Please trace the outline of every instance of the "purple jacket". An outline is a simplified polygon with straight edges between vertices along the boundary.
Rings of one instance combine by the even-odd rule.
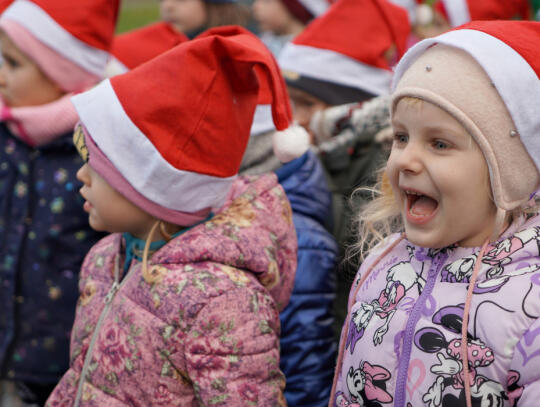
[[[297,245],[289,202],[273,174],[257,178],[240,178],[234,183],[229,200],[209,221],[196,226],[172,240],[150,257],[147,274],[142,272],[141,262],[134,260],[125,276],[115,283],[115,274],[120,274],[124,256],[122,235],[114,234],[103,239],[89,252],[82,267],[80,283],[80,295],[72,334],[70,367],[48,400],[46,406],[196,406],[200,405],[233,406],[281,406],[286,404],[283,397],[285,379],[279,368],[279,312],[287,303],[293,286]]]
[[[348,315],[342,334],[331,406],[365,406],[434,407],[465,406],[464,374],[461,347],[461,330],[469,283],[480,249],[453,247],[438,250],[416,247],[401,236],[393,235],[372,252],[363,264],[351,290]],[[540,404],[540,216],[536,214],[528,219],[520,218],[513,223],[498,241],[488,246],[479,266],[478,278],[472,292],[467,330],[467,352],[469,363],[469,381],[473,406],[535,406]],[[366,273],[361,285],[359,277]]]

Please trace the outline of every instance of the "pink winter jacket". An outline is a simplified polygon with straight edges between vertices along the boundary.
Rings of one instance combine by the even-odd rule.
[[[142,272],[141,262],[134,261],[126,274],[115,284],[115,272],[120,274],[124,259],[123,240],[120,234],[109,235],[94,246],[83,263],[79,286],[81,291],[72,333],[70,367],[47,401],[47,407],[72,406],[115,407],[124,406],[286,406],[282,393],[286,381],[279,368],[279,312],[287,303],[293,286],[297,245],[289,202],[273,174],[258,178],[240,178],[234,183],[229,199],[212,219],[191,229],[170,241],[149,258],[147,274]]]
[[[429,249],[416,246],[402,236],[392,235],[369,255],[362,265],[350,294],[348,315],[343,330],[330,407],[466,407],[466,386],[470,389],[472,407],[538,407],[540,401],[540,214],[516,219],[497,241],[488,245],[482,256],[480,248],[451,246],[441,249]],[[462,347],[462,333],[467,308],[466,341]],[[477,261],[478,276],[473,287],[469,287]],[[464,371],[468,367],[468,383]],[[469,361],[465,365],[464,353]],[[470,308],[465,305],[470,298]]]

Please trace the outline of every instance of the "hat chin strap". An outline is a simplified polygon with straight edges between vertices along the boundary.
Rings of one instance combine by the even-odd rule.
[[[504,230],[507,211],[501,208],[497,207],[497,211],[496,215],[495,220],[493,231],[490,238],[490,242],[495,242],[499,237],[503,231]]]

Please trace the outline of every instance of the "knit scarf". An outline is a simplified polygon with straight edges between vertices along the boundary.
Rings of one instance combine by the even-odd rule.
[[[49,143],[68,132],[72,131],[78,119],[76,111],[70,101],[72,94],[68,94],[53,102],[46,104],[37,106],[17,107],[8,107],[0,97],[0,121],[5,122],[9,130],[17,137],[31,147],[38,147]]]

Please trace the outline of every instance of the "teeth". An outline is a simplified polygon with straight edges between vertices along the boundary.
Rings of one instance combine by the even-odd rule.
[[[422,196],[422,194],[412,191],[405,191],[406,194],[411,195]]]

